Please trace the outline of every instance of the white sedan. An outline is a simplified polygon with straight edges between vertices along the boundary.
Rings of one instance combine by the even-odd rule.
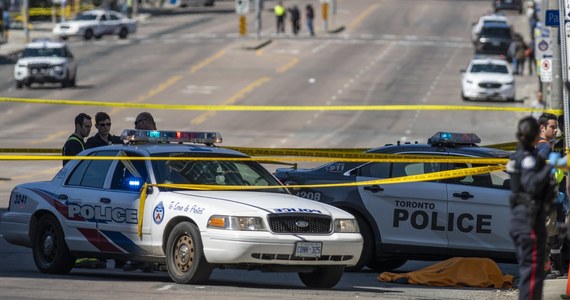
[[[87,40],[94,38],[98,39],[105,35],[118,35],[119,38],[123,39],[127,38],[129,34],[136,32],[136,21],[128,18],[114,11],[102,10],[97,9],[83,12],[76,16],[73,20],[59,23],[55,27],[52,32],[64,40],[71,36],[80,36]]]
[[[512,70],[510,66],[505,60],[492,58],[475,58],[470,63],[467,69],[460,71],[463,73],[462,80],[462,89],[461,96],[463,100],[481,99],[484,100],[494,100],[494,99],[511,101],[515,101],[515,84]]]
[[[133,144],[100,147],[81,151],[80,156],[104,158],[101,160],[70,160],[50,182],[36,182],[18,185],[12,191],[7,212],[2,215],[1,226],[3,236],[9,243],[30,247],[37,267],[43,273],[67,274],[74,266],[75,257],[89,257],[146,261],[165,265],[172,280],[178,283],[201,283],[207,281],[214,268],[242,268],[250,270],[298,272],[300,279],[306,286],[314,288],[327,288],[335,286],[341,278],[345,267],[356,264],[360,256],[363,241],[354,216],[336,207],[294,196],[274,177],[258,163],[241,153],[217,147],[192,144],[178,144],[184,142],[199,142],[211,144],[222,140],[218,133],[125,130],[122,137]]]
[[[508,18],[502,15],[492,14],[494,15],[489,15],[483,16],[479,18],[478,22],[474,23],[473,24],[471,36],[472,42],[474,43],[479,39],[479,35],[483,27],[489,24],[501,24],[510,25],[509,22]]]

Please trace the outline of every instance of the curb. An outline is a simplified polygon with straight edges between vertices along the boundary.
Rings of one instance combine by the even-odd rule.
[[[259,49],[268,45],[272,42],[272,39],[269,39],[262,41],[257,44],[252,46],[244,45],[243,46],[243,43],[241,47],[246,50],[259,50]]]

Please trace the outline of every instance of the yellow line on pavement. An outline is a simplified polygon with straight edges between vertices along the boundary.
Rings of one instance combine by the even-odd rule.
[[[17,176],[11,177],[10,178],[11,181],[16,180],[26,180],[34,178],[38,176],[46,174],[50,174],[55,175],[55,173],[61,169],[61,167],[53,167],[55,168],[51,168],[40,171]],[[3,182],[4,181],[0,181],[0,186]],[[12,185],[15,183],[11,183]]]
[[[353,29],[359,25],[360,25],[361,22],[377,8],[378,8],[379,4],[374,4],[370,6],[364,11],[355,18],[347,27],[348,30]]]
[[[297,57],[293,57],[288,63],[280,67],[276,70],[276,74],[277,73],[281,74],[286,72],[294,66],[299,62],[299,59]]]
[[[264,76],[251,83],[220,104],[222,106],[229,105],[233,104],[243,98],[250,93],[255,89],[270,81],[272,77]],[[215,115],[217,111],[209,111],[200,115],[192,120],[191,123],[195,125],[203,123],[207,118]]]
[[[133,102],[139,103],[151,98],[151,97],[155,96],[168,88],[173,85],[181,79],[184,77],[177,75],[171,77],[165,81],[161,83],[156,87],[150,90],[145,94],[140,96],[135,100]],[[110,115],[114,115],[116,113],[125,109],[127,108],[123,107],[115,107],[111,110]]]
[[[205,67],[218,59],[224,55],[226,51],[226,49],[222,49],[224,50],[221,50],[215,54],[196,64],[191,67],[190,71],[191,75],[197,72]]]

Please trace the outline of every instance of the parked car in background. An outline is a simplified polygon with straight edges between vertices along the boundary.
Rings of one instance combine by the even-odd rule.
[[[513,39],[513,35],[511,26],[506,24],[493,23],[482,26],[480,33],[477,38],[475,42],[475,54],[497,54],[507,56],[509,47]]]
[[[89,40],[93,38],[99,39],[104,35],[118,35],[119,38],[126,39],[128,35],[136,32],[137,25],[135,20],[130,19],[114,11],[104,10],[97,9],[83,12],[77,15],[73,20],[59,23],[55,27],[52,32],[56,35],[63,39],[73,36],[83,37],[85,40]]]
[[[513,10],[518,11],[519,15],[523,13],[523,7],[522,0],[492,0],[492,3],[494,11],[496,12],[500,10]]]
[[[478,39],[480,34],[483,27],[490,24],[501,24],[510,25],[508,18],[506,16],[497,14],[492,14],[494,15],[489,15],[481,16],[477,22],[473,23],[473,25],[471,35],[472,42],[475,43]]]
[[[481,58],[475,57],[469,64],[466,70],[462,70],[462,89],[461,96],[463,100],[472,100],[476,99],[489,100],[495,99],[500,100],[515,101],[515,83],[513,73],[509,63],[502,59],[496,58]]]
[[[14,67],[14,76],[16,83],[16,88],[21,89],[24,85],[28,87],[33,83],[43,84],[46,83],[59,83],[64,87],[73,87],[76,85],[77,63],[72,53],[65,43],[46,40],[35,40],[28,44],[20,56]]]

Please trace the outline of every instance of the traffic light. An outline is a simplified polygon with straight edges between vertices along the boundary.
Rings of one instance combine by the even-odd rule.
[[[245,36],[247,33],[247,21],[246,17],[242,15],[239,19],[239,32],[240,36]]]

